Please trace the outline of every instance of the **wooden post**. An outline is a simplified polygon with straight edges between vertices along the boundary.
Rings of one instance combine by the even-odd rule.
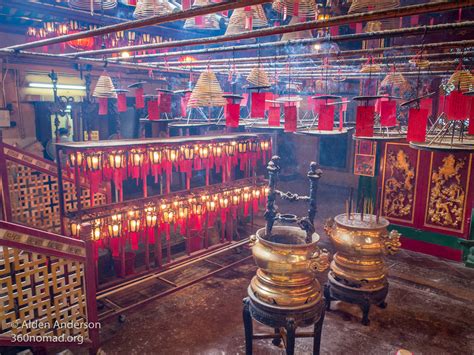
[[[0,172],[1,176],[0,183],[0,203],[2,210],[2,219],[6,221],[12,222],[12,216],[10,195],[7,164],[4,151],[4,147],[2,137],[2,132],[0,129]]]

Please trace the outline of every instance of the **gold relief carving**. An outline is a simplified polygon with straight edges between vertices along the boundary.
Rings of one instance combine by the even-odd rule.
[[[396,154],[389,152],[387,162],[387,166],[390,170],[390,178],[386,179],[384,189],[384,193],[383,212],[386,217],[405,217],[410,215],[413,207],[414,195],[414,188],[415,170],[410,164],[408,157],[403,150],[399,150]]]
[[[457,229],[461,228],[462,219],[464,208],[465,192],[462,186],[461,181],[462,173],[460,172],[464,167],[466,162],[465,158],[456,160],[455,156],[451,154],[442,159],[443,165],[438,167],[437,171],[432,171],[431,184],[428,207],[428,222],[438,225]]]

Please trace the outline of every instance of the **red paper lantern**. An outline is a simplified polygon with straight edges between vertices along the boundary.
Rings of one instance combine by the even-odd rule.
[[[66,42],[68,46],[69,46],[74,49],[79,50],[93,50],[95,47],[95,42],[94,37],[87,37],[85,38],[77,39]],[[74,31],[69,31],[68,35],[69,34],[73,34],[81,32],[82,31],[72,30]]]

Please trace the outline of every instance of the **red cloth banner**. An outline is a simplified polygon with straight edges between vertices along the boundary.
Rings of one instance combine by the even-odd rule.
[[[375,106],[358,106],[356,116],[356,136],[372,137],[374,130],[374,120]]]
[[[295,106],[286,106],[288,107],[284,107],[284,115],[285,119],[284,130],[286,132],[295,132],[297,128],[297,107]]]
[[[422,109],[411,108],[409,111],[408,121],[407,140],[411,142],[425,142],[426,138],[426,132],[428,117],[428,110]]]
[[[450,93],[450,95],[446,97],[446,114],[449,120],[465,120],[468,116],[469,112],[470,98],[464,95],[459,89]]]
[[[382,127],[392,127],[397,125],[396,112],[397,107],[396,106],[396,102],[392,100],[388,100],[386,101],[382,101],[380,104],[380,123]]]
[[[98,114],[101,115],[107,115],[108,113],[108,98],[104,98],[100,97],[99,100],[99,109]]]
[[[167,113],[171,113],[171,95],[167,93],[160,93],[159,110],[160,112]]]
[[[429,110],[428,111],[428,117],[432,115],[433,104],[433,100],[430,98],[426,98],[421,100],[420,101],[420,108]]]
[[[225,112],[226,126],[235,128],[239,126],[240,110],[240,104],[236,104],[230,103],[232,104],[227,104],[225,107]]]
[[[198,26],[202,26],[203,24],[203,16],[196,16],[195,19],[195,25]]]
[[[148,103],[148,116],[149,120],[158,120],[159,118],[159,111],[158,100],[149,100]]]
[[[144,90],[143,88],[137,88],[135,91],[135,103],[136,109],[142,109],[145,107],[144,96],[143,98]]]
[[[470,135],[474,135],[474,97],[471,97],[471,103],[469,121],[468,134]]]
[[[252,104],[251,111],[251,117],[254,118],[261,118],[265,116],[265,93],[252,93],[251,100],[251,106]]]
[[[294,7],[293,5],[293,15],[291,16],[299,16],[299,0],[294,0],[293,3]]]
[[[191,95],[190,91],[189,93],[186,93],[181,99],[181,115],[182,117],[186,117],[187,113],[187,106]]]
[[[271,93],[267,92],[269,93],[265,93],[265,111],[267,111],[275,104],[267,101],[271,101],[275,100],[275,94]]]
[[[118,112],[126,112],[127,110],[127,101],[126,94],[124,93],[120,93],[118,94],[117,95],[117,102]]]
[[[276,106],[278,107],[271,107],[269,108],[268,125],[272,127],[279,127],[280,125],[280,107]]]
[[[182,10],[187,10],[191,8],[191,0],[183,0],[182,3]]]
[[[318,130],[327,131],[332,131],[334,128],[334,116],[335,106],[333,105],[329,106],[325,103],[324,103],[320,106],[319,115],[318,126]]]

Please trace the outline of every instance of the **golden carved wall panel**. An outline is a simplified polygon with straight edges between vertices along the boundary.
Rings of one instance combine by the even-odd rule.
[[[82,335],[84,340],[89,339],[89,330],[82,325],[87,324],[87,313],[84,271],[84,264],[80,262],[56,257],[50,257],[40,254],[0,245],[0,336],[16,334],[40,335],[73,336]],[[74,328],[67,325],[77,324]]]
[[[419,152],[412,149],[407,144],[395,144],[387,143],[385,153],[383,175],[383,181],[382,202],[381,206],[382,210],[382,215],[394,220],[402,221],[408,223],[413,223],[416,194],[416,177],[419,160]]]
[[[465,203],[468,193],[470,176],[472,168],[472,155],[462,155],[450,153],[431,154],[429,185],[425,218],[425,225],[441,229],[450,230],[463,233],[464,228]]]
[[[47,174],[24,165],[20,165],[11,161],[7,161],[10,196],[13,222],[27,225],[52,232],[60,232],[60,220],[58,190],[58,185],[57,178],[53,175]],[[66,210],[70,211],[75,209],[77,204],[75,192],[75,188],[72,182],[64,181],[64,187],[66,206]],[[84,207],[90,207],[90,189],[82,189],[82,202]],[[95,202],[97,205],[106,203],[106,196],[100,193],[95,195]]]

